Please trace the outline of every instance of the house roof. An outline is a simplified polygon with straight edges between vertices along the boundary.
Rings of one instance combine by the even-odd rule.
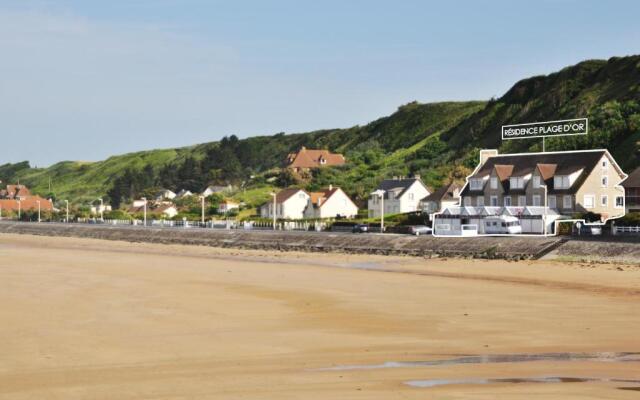
[[[340,190],[340,189],[336,187],[330,188],[324,188],[317,192],[310,192],[309,194],[311,199],[311,203],[316,207],[322,207],[330,197]]]
[[[457,199],[454,195],[455,190],[460,190],[461,186],[455,183],[451,183],[451,184],[443,186],[439,188],[432,193],[421,200],[421,201],[426,202],[430,202],[453,201]]]
[[[308,193],[302,189],[298,188],[287,188],[282,190],[276,194],[276,203],[282,203],[284,202],[296,194],[301,191],[305,193]]]
[[[490,175],[493,170],[501,169],[502,175],[501,180],[506,193],[512,193],[525,192],[522,190],[510,190],[508,177],[513,176],[522,176],[539,169],[550,193],[574,193],[580,188],[584,181],[591,173],[603,156],[607,153],[605,149],[584,151],[541,153],[496,155],[489,158],[470,178],[480,178]],[[583,169],[583,172],[569,189],[554,189],[552,176],[569,174]],[[461,195],[466,195],[473,193],[466,184]],[[501,166],[514,166],[510,176],[504,173],[508,170]]]
[[[403,196],[406,191],[416,182],[419,182],[422,186],[426,187],[420,178],[415,177],[413,178],[402,178],[386,179],[381,182],[378,186],[376,190],[382,190],[385,192],[384,197],[386,200],[388,197],[388,192],[394,192],[396,198]]]
[[[17,197],[28,197],[32,195],[29,189],[24,185],[19,184],[15,185],[10,184],[6,186],[6,189],[2,193],[3,196],[8,198],[13,199]]]
[[[32,196],[28,198],[20,201],[12,199],[4,199],[0,200],[0,206],[3,211],[18,211],[20,208],[22,211],[29,210],[38,210],[38,201],[40,201],[40,207],[41,211],[53,210],[53,203],[49,200],[42,198],[38,196]]]
[[[622,182],[622,186],[626,188],[639,188],[640,186],[640,167],[639,167],[634,170],[634,171],[630,173],[627,179],[626,179]]]
[[[346,161],[342,154],[331,153],[331,151],[319,149],[307,149],[303,147],[296,153],[290,153],[287,158],[288,167],[295,168],[315,168],[323,166],[330,166],[343,165]]]

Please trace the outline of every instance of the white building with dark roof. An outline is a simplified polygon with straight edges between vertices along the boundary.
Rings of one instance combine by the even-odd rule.
[[[384,215],[414,212],[419,210],[420,201],[431,193],[418,175],[412,178],[402,178],[396,177],[384,180],[379,184],[375,191],[370,194],[368,201],[368,216],[371,218],[379,218],[381,214],[381,207],[384,206]],[[384,199],[382,199],[378,193],[383,193]]]

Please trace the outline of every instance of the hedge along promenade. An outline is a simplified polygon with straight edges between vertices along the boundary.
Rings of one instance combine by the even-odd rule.
[[[418,236],[387,234],[362,234],[318,232],[233,230],[198,228],[163,228],[73,224],[0,222],[0,233],[25,234],[33,235],[100,239],[150,243],[196,245],[226,248],[257,249],[287,251],[322,252],[336,252],[362,254],[403,255],[426,257],[474,257],[479,258],[526,259],[537,258],[556,248],[563,241],[555,237],[483,237],[461,238],[437,238],[430,236]]]

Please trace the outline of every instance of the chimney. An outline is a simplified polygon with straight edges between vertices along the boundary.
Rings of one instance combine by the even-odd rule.
[[[416,179],[420,179],[421,177],[421,175],[419,174],[415,174],[412,176]]]
[[[499,154],[497,149],[487,149],[483,150],[480,150],[480,166],[484,165],[489,158],[496,156]]]
[[[331,183],[329,186],[329,191],[332,191],[333,190],[333,186]]]

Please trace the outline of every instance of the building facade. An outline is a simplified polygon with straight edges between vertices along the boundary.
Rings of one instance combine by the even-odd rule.
[[[307,206],[304,213],[305,218],[319,219],[324,218],[334,218],[338,217],[351,218],[357,216],[358,212],[358,208],[356,205],[342,189],[331,186],[318,192],[311,192]]]
[[[513,154],[500,155],[494,150],[481,152],[481,163],[469,178],[461,193],[463,206],[516,207],[549,207],[562,215],[569,216],[590,212],[601,215],[603,220],[624,215],[624,188],[620,185],[626,176],[607,150],[598,150]]]
[[[371,218],[380,218],[382,211],[382,207],[384,207],[384,215],[414,212],[419,210],[419,205],[421,200],[428,196],[430,192],[419,176],[411,178],[404,178],[396,177],[382,181],[374,192],[371,193],[368,200],[368,216]],[[378,194],[383,193],[384,199]]]

